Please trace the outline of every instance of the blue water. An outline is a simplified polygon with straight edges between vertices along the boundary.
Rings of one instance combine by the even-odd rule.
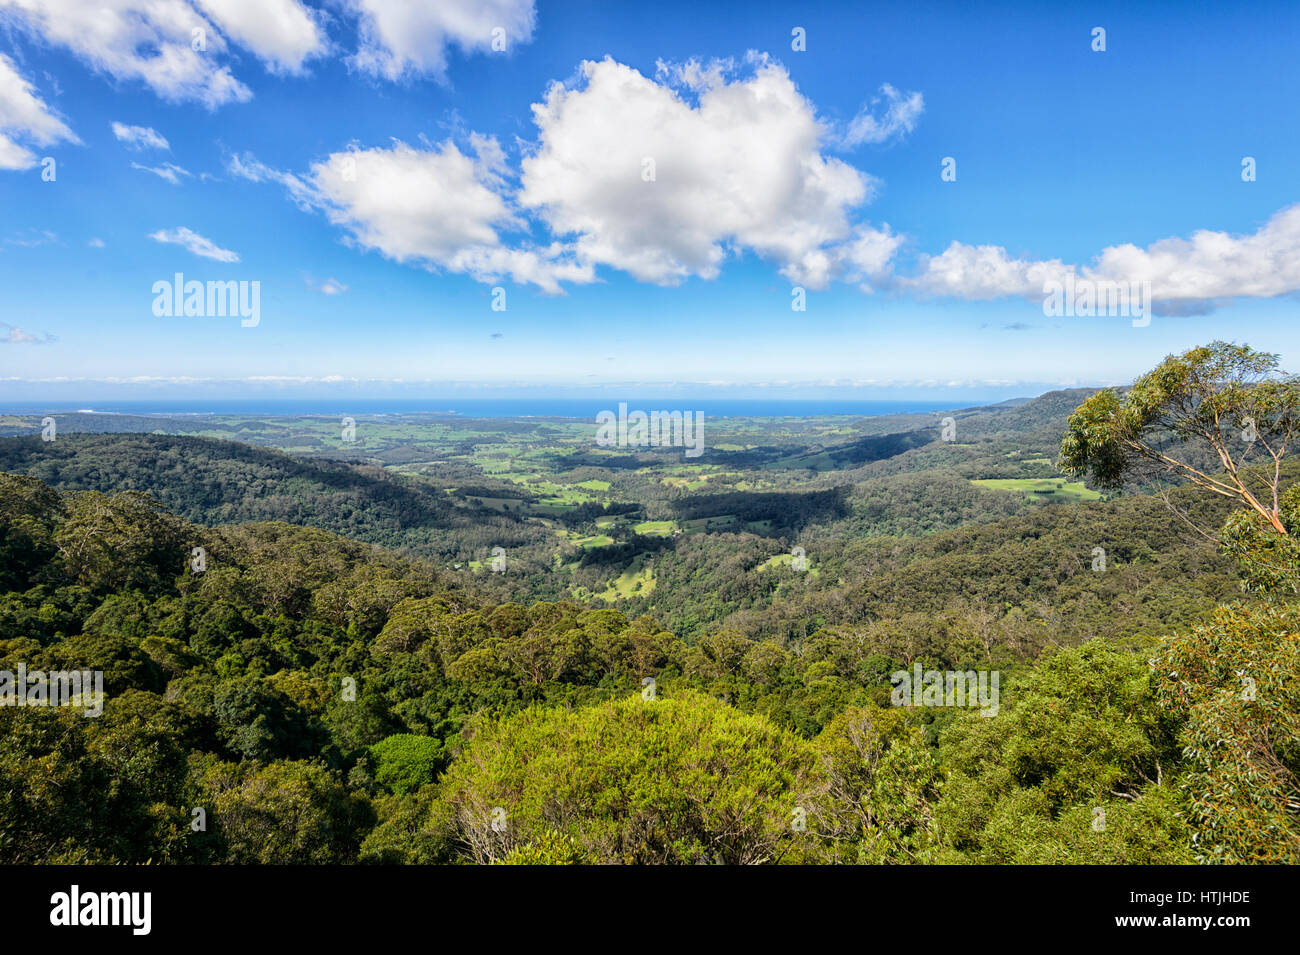
[[[907,413],[925,413],[971,406],[979,402],[916,400],[808,399],[694,399],[675,397],[610,399],[594,398],[371,399],[333,398],[303,399],[263,398],[216,400],[85,401],[14,405],[3,410],[12,414],[88,412],[139,415],[241,415],[286,416],[309,415],[451,414],[469,418],[561,417],[591,419],[604,410],[617,412],[619,400],[626,400],[629,410],[676,410],[700,412],[707,418],[734,417],[796,417],[830,415],[874,416]]]

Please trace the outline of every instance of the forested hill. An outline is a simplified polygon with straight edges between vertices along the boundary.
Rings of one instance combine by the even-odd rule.
[[[54,442],[31,436],[0,439],[0,471],[31,475],[60,490],[141,491],[190,522],[210,526],[267,520],[313,527],[435,559],[468,589],[496,602],[568,599],[655,617],[688,642],[721,625],[752,637],[792,638],[828,626],[874,627],[892,648],[925,647],[945,660],[949,642],[974,639],[1020,648],[1022,656],[1102,634],[1120,639],[1163,634],[1203,615],[1236,587],[1232,563],[1170,514],[1162,500],[1142,493],[1106,501],[1080,484],[1066,485],[1052,463],[1051,429],[1062,426],[1081,391],[1055,392],[1018,404],[959,412],[956,442],[943,442],[930,424],[896,440],[898,421],[874,437],[849,420],[832,428],[837,442],[816,440],[816,421],[782,424],[780,464],[746,470],[715,463],[682,468],[680,458],[653,457],[629,473],[585,465],[574,471],[546,470],[558,440],[550,422],[533,431],[511,422],[478,432],[451,431],[436,448],[419,445],[430,424],[395,432],[388,446],[416,463],[386,469],[210,438],[168,435],[60,433]],[[1176,492],[1176,500],[1204,526],[1218,526],[1226,513],[1221,500]],[[508,572],[491,573],[493,547],[508,553]],[[875,451],[893,456],[862,465],[858,453],[872,441]],[[286,418],[275,426],[286,434],[319,423]],[[1093,573],[1094,547],[1105,551],[1108,573]],[[791,571],[795,547],[801,548],[809,572]],[[804,472],[786,465],[802,459]]]
[[[752,637],[790,638],[820,627],[847,627],[870,632],[900,652],[947,655],[943,647],[956,640],[982,639],[1032,654],[1045,645],[1071,645],[1096,635],[1120,640],[1165,634],[1202,618],[1218,603],[1239,593],[1239,574],[1234,562],[1184,523],[1158,496],[1137,495],[1112,500],[1036,506],[1023,513],[912,537],[864,536],[853,518],[808,527],[801,539],[809,571],[794,573],[780,542],[738,535],[697,535],[678,542],[671,558],[655,557],[656,590],[619,603],[628,613],[654,612],[674,631],[689,636],[711,623],[736,629]],[[1201,526],[1220,526],[1230,509],[1222,500],[1182,488],[1173,490],[1170,501]]]
[[[935,629],[958,668],[999,668],[1001,696],[986,708],[892,706],[889,676],[912,660],[931,667],[937,646],[902,646],[872,628],[832,627],[789,641],[752,641],[735,632],[708,630],[690,647],[651,620],[565,602],[489,605],[467,596],[429,565],[321,531],[272,522],[207,529],[174,517],[141,493],[57,492],[31,478],[0,474],[0,672],[96,669],[104,673],[103,714],[90,720],[72,706],[0,706],[0,844],[13,862],[102,863],[597,862],[1084,862],[1295,861],[1295,834],[1258,835],[1259,826],[1214,827],[1224,812],[1283,813],[1271,789],[1264,804],[1234,782],[1255,777],[1187,747],[1200,733],[1233,734],[1225,754],[1248,754],[1255,710],[1220,726],[1197,708],[1204,698],[1235,706],[1241,671],[1256,674],[1260,698],[1291,704],[1290,670],[1258,632],[1296,635],[1300,621],[1286,609],[1237,607],[1221,611],[1212,625],[1162,645],[1157,665],[1095,639],[1078,648],[1048,649],[1031,665],[1017,662],[1015,648]],[[193,548],[205,548],[203,570],[192,568]],[[808,825],[789,825],[796,809]]]
[[[277,450],[210,438],[134,433],[94,434],[61,433],[56,441],[45,442],[33,436],[0,439],[0,471],[27,474],[61,490],[91,490],[109,493],[131,490],[147,493],[169,510],[187,520],[208,525],[262,521],[277,521],[320,528],[390,547],[409,547],[427,554],[436,554],[437,531],[465,535],[482,534],[485,541],[512,543],[531,536],[516,517],[463,503],[458,508],[438,488],[419,484],[380,468],[292,455]]]
[[[1073,388],[1047,392],[1027,401],[972,408],[952,413],[958,423],[959,434],[969,437],[982,437],[998,434],[1014,433],[1023,436],[1057,441],[1068,417],[1088,397],[1097,391],[1092,388]]]

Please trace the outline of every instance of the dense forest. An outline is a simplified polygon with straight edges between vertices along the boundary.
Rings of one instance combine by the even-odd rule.
[[[639,500],[576,501],[551,523],[488,505],[493,475],[439,482],[436,469],[398,472],[192,436],[114,434],[0,439],[0,581],[0,672],[103,671],[103,714],[90,718],[74,706],[0,706],[0,842],[11,861],[205,863],[1227,863],[1299,861],[1300,673],[1300,487],[1278,453],[1276,472],[1229,455],[1227,468],[1204,470],[1219,442],[1248,413],[1267,453],[1284,449],[1297,405],[1264,357],[1219,344],[1169,361],[1129,390],[1069,394],[968,416],[976,439],[963,451],[921,434],[889,446],[892,456],[951,456],[944,467],[864,461],[855,435],[825,468],[765,487],[700,488]],[[980,459],[1037,458],[1052,427],[1064,472],[1105,493],[1045,505],[1015,493],[982,490],[959,470]],[[527,558],[500,574],[457,566],[457,535],[482,533],[481,516],[523,548],[566,533],[605,534],[608,542]],[[898,696],[898,673],[997,673],[993,706],[938,705]],[[614,575],[653,565],[654,591],[602,599],[592,593]],[[1184,470],[1159,494],[1142,462],[1159,461],[1171,436],[1186,449]],[[630,503],[638,520],[676,522],[677,533],[618,526]],[[819,445],[763,452],[768,461],[826,454]],[[789,548],[798,539],[811,567],[792,570]],[[597,485],[611,472],[583,470],[576,477]]]

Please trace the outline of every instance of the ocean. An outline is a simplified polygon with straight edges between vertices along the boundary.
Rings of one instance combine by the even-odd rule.
[[[824,399],[691,399],[680,397],[639,399],[633,396],[616,400],[604,398],[494,398],[472,399],[306,398],[302,399],[260,398],[216,400],[165,399],[128,401],[23,403],[5,407],[2,413],[19,414],[88,412],[133,415],[257,415],[261,416],[450,414],[471,418],[558,417],[592,419],[603,410],[617,411],[618,401],[626,401],[630,410],[676,410],[701,412],[706,418],[737,417],[799,417],[833,415],[872,416],[911,413],[927,413],[980,404],[971,401]]]

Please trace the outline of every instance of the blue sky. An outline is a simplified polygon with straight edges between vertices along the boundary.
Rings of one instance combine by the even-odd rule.
[[[702,392],[739,386],[795,396],[849,388],[864,396],[1006,397],[1064,385],[1126,382],[1168,353],[1216,338],[1251,342],[1299,369],[1300,101],[1296,99],[1300,13],[1284,4],[1089,5],[1070,12],[1033,4],[923,5],[892,11],[855,3],[620,4],[503,0],[416,5],[380,0],[306,4],[293,0],[105,0],[115,17],[88,21],[73,0],[0,0],[0,399],[263,393],[437,394],[460,388],[498,394],[524,384],[571,392],[683,383]],[[1069,274],[1091,281],[1149,281],[1156,315],[1140,328],[1124,316],[1046,317],[1043,280]],[[259,320],[155,315],[155,281],[259,282]],[[943,158],[956,159],[956,181],[940,179]],[[805,289],[807,311],[791,310],[793,288]],[[1255,180],[1242,181],[1243,157],[1255,159]],[[793,28],[804,28],[806,50],[792,49]],[[1105,51],[1094,50],[1094,27],[1105,28]],[[494,288],[504,289],[505,311],[493,311]]]

